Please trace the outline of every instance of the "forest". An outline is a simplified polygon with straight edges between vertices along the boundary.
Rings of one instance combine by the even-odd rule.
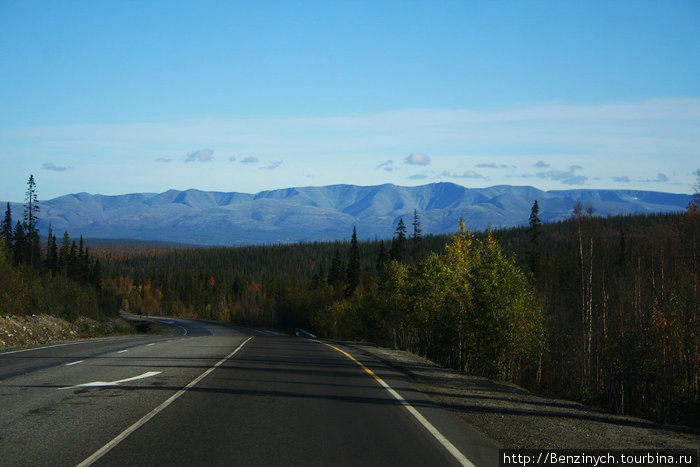
[[[133,313],[176,316],[275,326],[289,331],[299,327],[325,338],[368,341],[417,353],[447,367],[516,383],[540,394],[575,400],[620,413],[639,416],[661,422],[697,426],[700,420],[698,339],[698,249],[700,245],[700,214],[696,198],[683,213],[598,217],[590,206],[576,204],[568,220],[542,225],[537,202],[532,206],[529,225],[520,228],[472,233],[462,220],[455,220],[454,235],[422,235],[418,211],[408,226],[400,219],[393,240],[357,241],[358,231],[349,232],[350,241],[223,248],[95,248],[97,254],[65,234],[59,248],[53,232],[41,243],[31,220],[35,206],[28,202],[23,222],[12,223],[8,205],[0,243],[0,294],[2,313],[17,314],[44,312],[72,319],[79,313],[97,316],[115,315],[120,309]]]
[[[700,241],[698,205],[694,201],[684,213],[598,217],[589,206],[574,205],[570,220],[541,225],[535,203],[528,226],[500,231],[473,233],[457,223],[455,236],[421,235],[418,212],[410,230],[400,221],[393,241],[357,242],[355,233],[345,242],[168,251],[146,255],[104,254],[104,286],[114,292],[125,310],[151,314],[171,314],[244,323],[273,325],[288,329],[300,326],[321,337],[369,341],[411,351],[456,369],[512,381],[539,393],[581,401],[617,412],[651,418],[661,422],[696,425],[700,419],[699,397],[697,256]]]
[[[40,210],[35,179],[31,175],[27,184],[25,209],[20,220],[13,224],[13,216],[8,202],[0,229],[0,313],[8,315],[20,315],[44,313],[71,320],[84,316],[97,319],[105,318],[105,312],[116,314],[117,305],[111,292],[103,289],[100,262],[90,254],[81,237],[77,245],[65,231],[59,248],[55,234],[49,229],[45,242],[41,241],[39,231],[36,226]]]

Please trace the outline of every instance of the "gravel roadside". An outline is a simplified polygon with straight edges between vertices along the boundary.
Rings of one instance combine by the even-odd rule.
[[[104,321],[98,321],[84,317],[79,317],[73,323],[50,315],[40,314],[42,315],[18,316],[0,316],[0,350],[10,350],[15,348],[57,343],[84,338],[97,337],[118,334],[126,334],[132,332],[131,326],[125,320],[114,318]]]
[[[455,413],[478,431],[504,449],[700,449],[700,431],[689,428],[657,424],[643,419],[613,414],[574,402],[537,396],[516,386],[443,368],[427,360],[407,352],[388,349],[366,344],[344,343],[359,353],[376,358],[408,375],[413,386],[441,406]]]

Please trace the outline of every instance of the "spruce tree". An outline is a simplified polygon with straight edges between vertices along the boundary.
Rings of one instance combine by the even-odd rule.
[[[11,209],[8,201],[4,219],[0,228],[0,236],[6,243],[8,250],[12,247],[13,241],[13,233],[12,220]]]
[[[88,251],[84,244],[83,236],[81,234],[79,241],[79,245],[76,263],[76,279],[80,282],[85,283],[89,281],[90,269],[89,264],[90,260]]]
[[[346,272],[345,291],[346,296],[351,296],[358,287],[360,278],[360,256],[357,238],[356,229],[354,226],[350,247],[350,254]]]
[[[392,240],[392,246],[390,252],[390,260],[403,261],[406,251],[406,227],[404,223],[403,218],[400,218],[397,227],[395,231],[396,236]]]
[[[59,268],[58,261],[58,251],[57,247],[56,238],[50,225],[48,231],[47,247],[45,261],[45,267],[47,271],[57,272]]]
[[[67,276],[72,279],[77,280],[78,278],[78,252],[76,243],[72,240],[70,247],[67,259]]]
[[[58,256],[58,260],[59,268],[63,275],[68,275],[68,269],[70,249],[70,239],[69,235],[66,230],[63,235],[62,244]]]
[[[28,259],[29,246],[29,242],[23,225],[17,220],[13,236],[14,241],[13,250],[16,264],[27,263]]]
[[[417,210],[414,209],[414,220],[412,224],[413,226],[413,232],[411,236],[412,252],[413,262],[418,262],[419,261],[421,241],[422,237],[421,233],[420,222]]]
[[[24,227],[27,238],[28,249],[27,254],[27,262],[32,266],[38,266],[40,263],[40,245],[37,226],[38,216],[39,211],[40,211],[36,186],[33,175],[30,175],[27,185],[27,190],[25,194]]]
[[[538,201],[535,199],[529,218],[529,229],[528,227],[529,240],[528,261],[531,271],[535,277],[539,276],[539,265],[540,261],[539,254],[539,240],[541,221],[539,217],[539,210]]]

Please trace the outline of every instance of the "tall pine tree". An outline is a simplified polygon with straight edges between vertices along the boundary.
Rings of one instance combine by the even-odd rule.
[[[539,217],[539,210],[538,201],[535,200],[530,212],[528,232],[529,238],[528,261],[530,268],[530,270],[535,277],[538,277],[540,272],[540,254],[539,241],[541,221]]]
[[[40,244],[37,226],[38,218],[38,214],[40,210],[37,193],[36,184],[33,175],[30,175],[27,184],[27,190],[25,194],[24,229],[27,237],[27,243],[28,247],[27,256],[27,263],[35,267],[40,265]]]
[[[58,255],[58,260],[59,268],[64,275],[68,276],[69,267],[70,239],[68,232],[64,231],[62,242]]]
[[[59,270],[58,254],[58,250],[55,236],[53,233],[51,226],[49,226],[47,243],[47,247],[45,261],[45,267],[47,271],[56,272]]]
[[[411,236],[412,254],[413,261],[416,262],[420,261],[421,251],[420,253],[422,236],[421,233],[421,225],[417,211],[414,209],[413,232]]]
[[[406,253],[406,227],[404,223],[403,218],[400,218],[397,227],[395,231],[396,236],[392,240],[392,244],[390,252],[390,260],[403,261]]]
[[[345,291],[346,296],[351,296],[358,287],[360,278],[360,256],[357,238],[356,229],[354,226],[350,246],[350,254],[346,272]]]
[[[8,250],[10,249],[13,243],[13,233],[12,220],[11,209],[8,201],[4,219],[3,219],[0,230],[0,236],[6,243]]]

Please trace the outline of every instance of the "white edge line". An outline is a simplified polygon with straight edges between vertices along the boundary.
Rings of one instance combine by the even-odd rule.
[[[117,351],[116,353],[118,354],[125,353],[129,351],[129,349],[124,349],[126,350]]]
[[[65,366],[71,366],[79,364],[84,362],[84,360],[78,360],[80,361],[75,361],[70,363],[66,363]]]
[[[45,349],[59,347],[63,346],[83,344],[87,343],[100,342],[108,339],[97,339],[99,340],[94,340],[75,342],[56,344],[47,346],[30,348],[5,352],[0,353],[0,356],[12,354],[16,353],[27,352]]]
[[[116,437],[79,464],[78,467],[82,467],[91,465],[98,460],[115,447],[130,435],[171,404],[187,391],[193,387],[217,368],[233,356],[249,341],[254,337],[251,336],[241,344],[232,352],[203,373],[158,406],[139,420],[126,429]]]
[[[475,467],[473,463],[456,448],[449,440],[409,403],[383,380],[379,378],[379,383],[413,415],[463,466]]]
[[[330,344],[324,343],[327,346],[339,351],[347,356],[361,367],[371,376],[400,403],[417,421],[421,423],[436,440],[464,467],[475,467],[475,465],[458,449],[416,409],[382,379],[363,364],[348,353]]]

